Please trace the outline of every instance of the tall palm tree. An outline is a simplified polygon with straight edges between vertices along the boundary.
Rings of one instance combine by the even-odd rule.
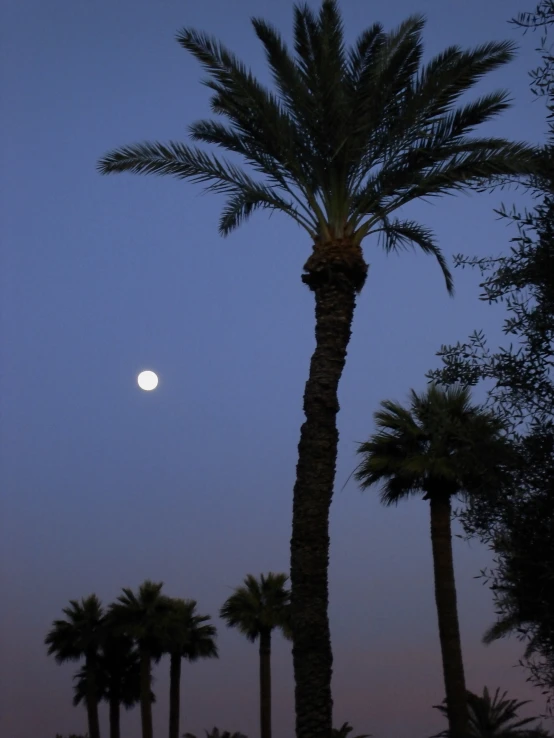
[[[164,651],[170,655],[170,694],[169,717],[169,738],[179,738],[181,661],[183,657],[192,662],[196,661],[201,658],[218,658],[218,652],[215,640],[217,631],[214,625],[208,623],[211,616],[196,614],[197,601],[190,599],[182,599],[170,598],[170,611],[165,623],[165,630],[163,647]]]
[[[287,574],[270,572],[266,575],[261,574],[259,580],[250,574],[245,577],[244,584],[236,589],[223,605],[220,611],[220,617],[225,620],[229,627],[235,627],[252,642],[259,640],[260,674],[260,738],[271,738],[271,633],[278,627],[286,638],[291,638],[290,617],[290,593],[286,585],[288,578]]]
[[[98,699],[107,701],[109,706],[109,716],[110,738],[120,738],[120,710],[122,705],[127,711],[140,702],[140,658],[132,640],[128,636],[111,634],[108,625],[107,632],[99,656],[97,678],[96,683]],[[86,700],[86,666],[80,669],[74,677],[75,682],[73,704],[77,705]],[[152,692],[151,701],[155,703],[155,697]]]
[[[136,642],[140,658],[140,697],[142,732],[142,738],[153,738],[152,711],[152,661],[160,658],[162,654],[165,622],[171,610],[169,598],[161,594],[163,583],[155,583],[147,579],[139,588],[136,594],[130,588],[123,588],[123,592],[110,607],[109,612],[114,633],[124,633]]]
[[[85,660],[84,671],[86,682],[84,703],[86,704],[89,738],[100,738],[100,732],[98,711],[99,693],[97,684],[99,653],[103,636],[103,622],[104,614],[101,602],[97,595],[93,594],[80,600],[70,600],[70,605],[62,610],[67,619],[61,620],[55,620],[45,639],[45,643],[48,647],[47,655],[54,655],[56,661],[61,664],[70,661]]]
[[[354,474],[362,489],[381,484],[381,501],[386,505],[394,505],[412,495],[423,494],[423,500],[429,500],[436,603],[450,733],[453,738],[467,738],[468,718],[465,681],[458,618],[451,540],[451,499],[491,491],[500,483],[507,464],[513,458],[511,449],[503,434],[502,422],[484,409],[472,404],[469,389],[455,386],[445,389],[432,385],[421,396],[411,390],[409,408],[388,399],[374,415],[377,430],[366,443],[360,444],[358,452],[363,458]]]
[[[549,738],[550,734],[540,726],[530,727],[530,723],[536,722],[537,718],[518,718],[518,710],[530,701],[519,701],[515,699],[506,699],[507,691],[499,698],[499,688],[492,699],[486,686],[481,696],[468,691],[467,698],[469,713],[468,738]],[[450,732],[445,730],[431,738],[449,738]],[[435,705],[438,710],[447,717],[447,708],[443,705]]]
[[[366,280],[368,268],[361,244],[369,235],[378,235],[387,253],[413,247],[436,257],[452,294],[452,276],[430,229],[395,212],[414,200],[495,184],[507,176],[514,179],[537,168],[537,154],[530,147],[498,138],[471,136],[474,129],[509,108],[508,92],[494,92],[464,104],[458,102],[481,78],[514,58],[513,43],[491,42],[467,51],[453,45],[422,66],[424,17],[415,14],[390,33],[377,23],[363,31],[351,48],[346,48],[338,0],[323,0],[318,16],[305,4],[294,8],[294,53],[290,52],[277,30],[261,19],[252,19],[254,30],[263,45],[274,82],[273,92],[260,84],[240,60],[215,39],[193,29],[182,29],[176,40],[198,60],[209,75],[204,83],[212,90],[211,111],[225,122],[211,119],[194,122],[189,129],[191,140],[218,147],[242,158],[245,168],[205,150],[179,142],[134,144],[111,151],[101,158],[97,167],[102,174],[125,172],[165,175],[207,184],[207,190],[228,196],[218,225],[222,235],[229,234],[259,208],[286,214],[305,231],[313,247],[301,279],[315,296],[316,342],[304,395],[305,421],[301,428],[293,507],[291,563],[296,720],[297,738],[328,738],[332,727],[332,655],[328,616],[329,513],[334,483],[338,438],[338,385],[345,363],[356,299]]]

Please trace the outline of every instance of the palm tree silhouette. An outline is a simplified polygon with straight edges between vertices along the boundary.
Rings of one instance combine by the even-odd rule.
[[[170,609],[164,625],[164,633],[163,650],[170,655],[170,696],[169,719],[169,738],[179,738],[181,661],[183,657],[192,662],[202,658],[218,658],[218,652],[215,641],[217,631],[214,625],[208,623],[210,615],[199,615],[196,611],[197,604],[195,600],[170,598]]]
[[[56,661],[61,664],[70,661],[78,661],[84,658],[83,677],[85,681],[84,696],[87,713],[89,738],[100,738],[100,732],[98,711],[99,693],[97,682],[99,665],[99,653],[103,636],[103,622],[104,614],[100,600],[93,594],[80,600],[70,600],[69,606],[63,609],[66,620],[55,620],[45,639],[45,643],[48,647],[47,655],[54,655]]]
[[[333,728],[332,733],[332,738],[349,738],[349,734],[353,731],[353,727],[347,722],[344,722],[340,728]],[[355,738],[372,738],[371,734],[360,734],[362,735],[355,736]]]
[[[259,641],[260,672],[260,738],[271,738],[271,633],[278,627],[286,638],[290,638],[290,592],[285,586],[289,576],[282,573],[275,574],[270,572],[266,575],[261,574],[259,580],[250,574],[246,576],[243,585],[237,588],[220,609],[220,617],[225,620],[229,627],[235,627],[252,642]]]
[[[115,633],[122,633],[132,638],[136,643],[140,659],[140,695],[142,738],[153,738],[152,711],[152,679],[151,668],[153,660],[157,661],[161,657],[163,649],[163,641],[166,624],[171,608],[170,599],[161,594],[163,583],[155,583],[147,579],[139,588],[136,594],[130,588],[123,588],[123,592],[109,608],[109,616]]]
[[[205,34],[186,27],[176,40],[200,62],[208,76],[204,83],[211,89],[211,110],[226,122],[210,119],[191,124],[190,138],[239,156],[245,168],[200,148],[177,142],[148,142],[125,146],[106,153],[97,164],[100,172],[168,175],[208,185],[206,190],[227,196],[219,224],[221,235],[227,235],[259,209],[283,212],[304,230],[313,248],[301,279],[315,295],[316,342],[304,395],[305,421],[301,428],[294,493],[291,550],[291,585],[297,738],[327,738],[332,728],[332,654],[328,615],[329,513],[333,491],[338,441],[338,385],[344,368],[357,295],[362,290],[369,268],[361,247],[368,235],[378,236],[387,252],[413,247],[436,257],[450,293],[453,289],[451,273],[431,231],[421,223],[395,214],[405,205],[419,199],[487,186],[533,172],[539,165],[535,149],[499,138],[473,136],[471,132],[509,107],[508,92],[489,93],[470,102],[459,102],[484,76],[514,58],[514,44],[494,41],[467,51],[453,45],[422,66],[424,17],[414,14],[388,34],[378,22],[363,31],[351,48],[347,48],[337,0],[323,0],[318,15],[306,4],[294,7],[294,55],[271,24],[255,17],[252,27],[263,45],[275,89],[269,92],[231,51]]]
[[[110,631],[109,619],[104,618],[104,625],[106,630],[98,660],[98,667],[96,684],[97,688],[98,700],[107,700],[109,707],[109,716],[110,738],[120,738],[120,712],[122,705],[127,711],[140,702],[140,657],[131,638],[124,635],[113,635]],[[74,677],[74,695],[73,704],[77,705],[86,700],[86,667],[82,667]],[[150,701],[155,702],[155,697],[152,692]]]
[[[218,728],[214,727],[211,731],[205,730],[206,738],[248,738],[240,732],[236,732],[224,731],[220,732]],[[197,738],[194,734],[186,732],[188,733],[183,734],[183,738]]]
[[[366,443],[359,444],[358,453],[363,457],[354,474],[362,489],[381,484],[381,501],[386,505],[394,505],[412,495],[424,494],[422,500],[429,500],[436,601],[450,732],[451,738],[467,738],[468,717],[464,671],[459,628],[451,539],[451,499],[456,496],[483,493],[493,490],[499,483],[506,464],[512,459],[512,451],[503,434],[503,423],[490,413],[472,404],[469,389],[456,386],[445,389],[432,385],[421,396],[411,390],[409,408],[387,399],[374,416],[377,430]]]
[[[469,713],[468,738],[549,738],[550,734],[541,727],[528,727],[538,718],[517,718],[518,709],[531,701],[519,701],[515,699],[506,699],[507,691],[499,698],[499,688],[492,699],[486,686],[481,696],[468,691],[467,698]],[[449,738],[450,732],[445,730],[431,738]],[[447,717],[447,708],[443,705],[435,705],[438,710]]]

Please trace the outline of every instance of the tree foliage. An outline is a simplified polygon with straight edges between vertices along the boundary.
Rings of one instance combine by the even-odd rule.
[[[530,702],[507,698],[507,691],[500,696],[498,688],[492,698],[486,686],[481,696],[468,691],[469,725],[469,733],[468,738],[550,738],[550,734],[540,726],[530,726],[538,720],[534,717],[518,718],[518,710]],[[446,717],[448,713],[445,704],[433,706]],[[449,738],[449,731],[444,730],[432,738]]]
[[[525,29],[540,29],[543,34],[540,43],[541,65],[531,72],[531,88],[537,98],[546,103],[548,128],[546,143],[542,148],[543,165],[540,173],[531,178],[529,184],[534,200],[534,208],[524,211],[501,209],[497,215],[513,224],[517,231],[508,254],[493,258],[469,258],[457,255],[455,265],[478,267],[483,278],[481,299],[493,303],[504,303],[507,313],[503,330],[512,342],[495,350],[490,348],[483,332],[475,332],[467,341],[440,348],[443,367],[429,373],[430,379],[447,385],[460,382],[472,386],[484,381],[488,384],[488,403],[510,426],[512,438],[518,446],[520,463],[507,483],[488,499],[476,499],[459,515],[468,535],[478,535],[495,552],[495,570],[481,572],[493,590],[498,621],[485,635],[486,642],[514,632],[528,644],[523,661],[530,671],[530,680],[551,697],[554,693],[554,57],[547,32],[554,23],[554,1],[543,0],[534,11],[520,14],[513,22]]]
[[[450,291],[452,286],[449,270],[431,231],[419,223],[392,216],[394,212],[412,200],[496,184],[535,170],[538,162],[534,148],[498,138],[471,136],[476,128],[509,108],[509,94],[499,90],[458,106],[460,98],[489,73],[513,59],[515,47],[511,42],[491,42],[467,51],[453,45],[422,66],[424,16],[412,15],[388,34],[379,22],[364,30],[350,49],[346,48],[342,21],[336,0],[323,0],[318,16],[306,4],[294,7],[294,53],[289,49],[278,31],[261,18],[252,19],[253,30],[262,44],[274,84],[271,90],[259,83],[245,64],[219,41],[195,29],[185,28],[177,34],[177,42],[198,60],[208,75],[203,82],[211,91],[211,110],[221,120],[199,120],[188,127],[191,140],[240,156],[243,167],[206,150],[179,142],[146,142],[124,146],[106,153],[98,163],[99,172],[167,175],[206,184],[206,190],[227,196],[218,226],[225,236],[261,209],[287,214],[317,242],[347,239],[359,244],[370,233],[380,234],[387,251],[415,247],[437,257]]]
[[[347,722],[342,724],[340,728],[333,728],[331,738],[350,738],[350,733],[354,730],[352,726]],[[354,737],[356,738],[372,738],[371,734],[361,734]]]
[[[220,617],[226,622],[229,627],[236,627],[249,641],[255,642],[263,631],[270,632],[276,628],[280,629],[285,638],[291,638],[290,614],[290,591],[286,586],[288,579],[287,574],[270,572],[266,575],[261,574],[259,579],[249,573],[245,578],[243,585],[237,588],[220,609]]]

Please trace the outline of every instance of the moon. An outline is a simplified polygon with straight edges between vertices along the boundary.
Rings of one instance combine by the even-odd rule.
[[[149,370],[143,371],[138,375],[137,380],[139,386],[142,390],[147,391],[152,391],[157,387],[158,383],[158,377],[155,372]]]

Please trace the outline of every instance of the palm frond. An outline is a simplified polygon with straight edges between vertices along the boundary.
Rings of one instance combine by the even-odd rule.
[[[290,202],[288,203],[280,197],[264,188],[258,186],[256,189],[238,189],[227,201],[222,212],[219,223],[219,230],[222,235],[226,236],[249,218],[254,211],[260,208],[284,212],[290,216],[314,238],[318,227],[306,220]]]
[[[155,142],[145,142],[114,150],[105,155],[98,163],[98,169],[103,174],[118,172],[129,172],[140,174],[172,175],[178,178],[189,179],[194,182],[212,182],[205,190],[226,193],[234,191],[236,187],[247,186],[255,186],[255,182],[242,170],[229,162],[217,158],[202,151],[177,142],[170,142],[166,144]]]
[[[371,60],[378,51],[384,44],[386,39],[383,26],[379,23],[375,23],[363,31],[349,51],[348,56],[348,65],[349,77],[353,92],[356,93],[359,89],[360,78],[363,73],[371,64]]]
[[[430,61],[421,71],[413,86],[410,102],[405,112],[408,119],[425,125],[446,114],[455,102],[484,76],[512,60],[515,52],[515,45],[511,42],[494,42],[481,45],[466,52],[456,46],[449,47],[434,57]]]
[[[308,134],[306,143],[311,147],[310,138],[315,139],[317,135],[317,129],[314,125],[316,122],[314,114],[313,100],[296,65],[294,60],[277,30],[268,23],[262,19],[254,18],[252,22],[256,34],[264,46],[266,57],[276,86],[290,116],[295,122],[297,126]]]
[[[436,242],[433,232],[414,221],[402,221],[395,219],[391,221],[387,218],[384,218],[379,228],[375,228],[373,232],[381,232],[384,236],[384,247],[387,252],[396,251],[400,249],[418,246],[424,253],[435,257],[443,273],[448,293],[453,296],[454,290],[453,277],[442,252]]]
[[[536,150],[522,143],[500,142],[496,139],[474,139],[466,146],[441,147],[438,151],[425,150],[421,147],[399,158],[395,165],[380,171],[376,178],[377,188],[373,182],[369,194],[369,200],[379,197],[380,206],[386,215],[413,200],[454,193],[466,189],[475,189],[487,182],[491,185],[507,176],[526,173],[531,176],[536,170],[538,159]]]
[[[211,102],[212,111],[217,114],[225,115],[248,141],[283,166],[298,182],[306,180],[305,164],[308,158],[303,139],[299,135],[292,121],[283,109],[276,97],[263,87],[237,58],[220,43],[206,35],[191,29],[183,29],[177,36],[178,42],[195,56],[211,75],[203,83],[215,92]]]
[[[467,698],[469,717],[469,738],[547,738],[548,734],[539,726],[530,728],[530,724],[537,721],[537,717],[518,718],[518,711],[531,701],[527,700],[508,699],[506,690],[501,696],[498,687],[492,699],[487,687],[484,687],[482,696],[468,691]],[[446,699],[443,704],[433,706],[447,718]],[[446,730],[432,738],[449,738],[450,732]]]

